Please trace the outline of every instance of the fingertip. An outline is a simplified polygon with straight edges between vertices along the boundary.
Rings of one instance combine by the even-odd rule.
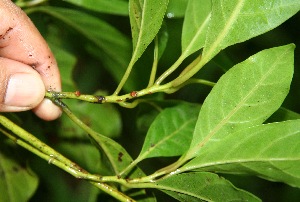
[[[62,111],[59,107],[52,103],[52,101],[46,98],[37,106],[37,107],[33,109],[34,113],[39,117],[44,120],[49,121],[55,120],[56,119],[60,117],[62,113]]]

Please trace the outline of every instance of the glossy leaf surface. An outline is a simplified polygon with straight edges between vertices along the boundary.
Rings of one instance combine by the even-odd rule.
[[[300,2],[297,0],[287,0],[283,1],[279,0],[259,0],[255,1],[241,0],[212,0],[212,15],[210,25],[207,33],[207,37],[202,56],[209,60],[217,54],[221,50],[231,45],[242,42],[266,32],[278,26],[299,11],[300,7]]]
[[[135,63],[143,53],[147,47],[152,41],[158,32],[162,24],[163,18],[167,8],[168,0],[162,0],[158,2],[149,0],[130,0],[129,2],[130,20],[132,33],[133,43],[133,50],[134,50],[131,61]]]
[[[251,194],[245,191],[235,188],[230,182],[216,174],[203,172],[198,172],[196,173],[188,173],[175,175],[156,182],[157,188],[165,192],[175,198],[181,201],[261,201]]]
[[[74,4],[78,6],[92,10],[103,13],[118,15],[128,15],[128,1],[124,0],[80,0],[64,0],[67,2]]]
[[[189,0],[188,5],[185,16],[184,21],[182,35],[182,54],[186,57],[198,50],[204,47],[205,42],[207,30],[210,21],[211,13],[211,0]]]
[[[149,129],[141,152],[138,158],[143,159],[152,157],[167,156],[177,156],[183,154],[188,148],[190,144],[192,137],[193,130],[195,126],[200,108],[200,105],[184,104],[172,108],[168,108],[164,110],[159,114],[151,125]]]
[[[230,69],[226,74],[222,76],[205,100],[200,112],[198,120],[195,128],[194,135],[189,152],[189,156],[193,157],[200,153],[201,148],[210,141],[215,142],[220,141],[229,134],[241,129],[263,123],[265,120],[279,108],[289,91],[289,87],[292,79],[293,71],[293,55],[294,45],[287,45],[262,51],[254,55]]]
[[[195,169],[199,170],[239,174],[249,174],[256,175],[269,180],[283,182],[293,186],[300,187],[300,145],[299,141],[300,135],[300,120],[291,120],[291,121],[255,126],[231,134],[227,136],[219,142],[212,142],[203,147],[199,156],[185,165],[183,169]]]

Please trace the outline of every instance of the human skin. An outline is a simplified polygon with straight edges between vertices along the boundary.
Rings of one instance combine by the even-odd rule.
[[[61,110],[49,100],[44,98],[46,90],[61,91],[61,82],[58,67],[54,56],[43,38],[37,29],[25,13],[10,0],[0,0],[0,112],[15,112],[28,110],[32,109],[36,115],[45,120],[53,120],[57,118],[61,115]]]

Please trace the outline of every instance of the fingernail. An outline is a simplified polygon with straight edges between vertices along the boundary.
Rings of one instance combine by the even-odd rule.
[[[16,73],[10,77],[8,83],[5,97],[4,104],[8,106],[23,107],[27,107],[31,108],[36,106],[43,99],[44,95],[45,89],[44,85],[42,81],[37,75],[26,73]]]

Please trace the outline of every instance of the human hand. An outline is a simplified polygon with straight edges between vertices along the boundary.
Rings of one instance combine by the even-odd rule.
[[[61,84],[59,72],[56,61],[47,44],[36,28],[24,12],[9,0],[0,0],[0,112],[12,112],[23,111],[32,109],[36,115],[45,120],[53,120],[59,117],[62,111],[48,99],[44,99],[45,91],[48,90],[61,91]]]

